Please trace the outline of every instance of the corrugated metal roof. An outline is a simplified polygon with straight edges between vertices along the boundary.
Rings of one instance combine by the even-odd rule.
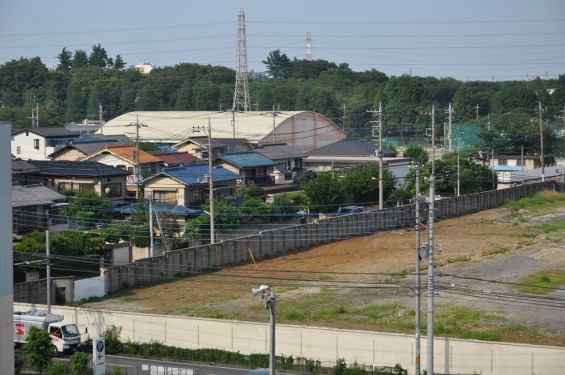
[[[244,112],[182,111],[137,111],[127,113],[108,121],[99,132],[106,134],[125,134],[135,138],[137,130],[136,126],[137,122],[146,126],[139,126],[139,136],[141,140],[171,142],[176,143],[198,134],[195,130],[199,127],[207,130],[209,120],[212,128],[212,138],[224,137],[229,138],[239,138],[244,138],[252,142],[259,141],[272,132],[274,128],[293,116],[310,111],[286,111],[278,112],[274,119],[270,112],[252,111]],[[204,134],[201,129],[200,134]]]
[[[247,167],[259,167],[274,166],[276,163],[262,155],[254,151],[249,151],[247,152],[225,154],[218,158],[238,167],[244,168]]]

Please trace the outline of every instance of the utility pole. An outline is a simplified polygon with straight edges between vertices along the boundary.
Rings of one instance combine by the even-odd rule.
[[[342,124],[342,128],[344,131],[346,127],[346,123],[345,121],[347,117],[346,114],[346,106],[347,105],[343,104],[343,109]]]
[[[428,246],[428,294],[427,339],[427,374],[434,374],[434,369],[434,295],[435,294],[434,287],[435,280],[434,269],[434,240],[435,200],[435,105],[432,103],[432,111],[424,114],[431,115],[432,121],[432,135],[431,139],[432,151],[432,162],[431,175],[429,181],[429,191]]]
[[[149,254],[151,258],[154,257],[154,238],[153,217],[153,199],[149,198],[149,215],[150,235],[150,254]]]
[[[565,105],[564,103],[564,107],[562,111],[559,111],[564,114],[560,116],[556,116],[556,118],[561,119],[563,119],[564,124],[563,125],[563,138],[565,142]]]
[[[32,128],[36,128],[39,126],[38,121],[39,120],[38,113],[38,104],[36,101],[35,97],[34,95],[32,99],[30,99],[30,104],[32,113],[30,119],[31,117],[32,123]]]
[[[476,120],[480,119],[479,118],[479,112],[480,106],[479,108],[478,102],[475,107],[476,113]]]
[[[540,151],[541,173],[541,179],[543,183],[545,180],[545,161],[544,153],[543,132],[543,122],[542,113],[546,110],[542,108],[541,102],[539,102],[539,118],[540,140]]]
[[[453,108],[452,107],[451,102],[449,102],[448,110],[445,111],[448,115],[448,151],[451,152],[453,151],[452,138],[452,116],[454,112]]]
[[[275,118],[280,114],[280,111],[275,110],[275,107],[273,103],[273,108],[271,112],[266,112],[270,114],[271,114],[273,122],[272,125],[273,129],[272,134],[272,143],[276,143],[276,130],[275,132],[276,126],[276,122]]]
[[[50,256],[50,234],[49,230],[45,230],[46,240],[46,270],[47,292],[47,311],[50,315],[51,311],[51,279]]]
[[[102,135],[103,133],[103,124],[104,126],[103,119],[103,110],[102,105],[103,104],[99,103],[99,115],[100,131]]]
[[[208,145],[209,179],[209,187],[210,219],[210,243],[213,244],[215,243],[215,230],[214,223],[215,225],[214,214],[214,197],[213,174],[213,162],[211,142],[211,131],[212,131],[210,118],[209,117],[207,134],[208,136]]]
[[[383,209],[383,163],[382,140],[382,113],[383,115],[382,107],[382,103],[383,102],[379,101],[379,111],[366,111],[370,113],[376,114],[377,118],[378,142],[378,147],[379,169],[379,209]],[[370,121],[373,123],[376,121]]]
[[[421,249],[421,229],[420,206],[420,167],[419,163],[415,163],[416,173],[416,186],[415,209],[415,213],[416,249],[416,306],[415,310],[416,316],[416,356],[415,360],[416,368],[415,374],[420,374],[420,340],[421,330],[420,326],[421,320],[420,312],[421,308],[421,296],[420,263],[421,257],[420,253]]]
[[[135,146],[136,150],[133,153],[133,161],[135,165],[136,181],[136,197],[139,203],[141,197],[140,194],[140,182],[141,178],[140,163],[139,152],[140,154],[140,137],[139,135],[140,127],[146,127],[148,126],[139,122],[139,116],[136,116],[136,122],[128,124],[127,126],[136,126],[136,137]]]

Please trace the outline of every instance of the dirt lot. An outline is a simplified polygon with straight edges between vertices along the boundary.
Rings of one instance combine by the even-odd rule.
[[[371,330],[386,330],[412,333],[414,328],[401,329],[394,321],[408,318],[415,305],[415,230],[411,228],[336,242],[305,251],[252,264],[248,264],[194,277],[184,278],[174,282],[128,291],[98,302],[86,303],[85,307],[94,308],[268,322],[268,315],[258,297],[252,297],[251,288],[268,283],[277,294],[278,322]],[[507,329],[501,339],[555,345],[565,345],[565,290],[562,286],[547,296],[529,295],[518,292],[512,284],[522,282],[526,275],[542,270],[565,270],[565,230],[548,233],[532,229],[532,224],[538,222],[554,222],[565,219],[563,208],[553,215],[532,215],[526,223],[517,219],[519,214],[505,209],[495,209],[459,218],[438,221],[435,226],[436,262],[436,291],[435,304],[439,311],[444,307],[459,307],[482,311],[495,317],[494,326],[517,326],[521,328]],[[386,320],[367,320],[351,318],[328,318],[330,311],[361,309],[370,305],[382,305],[397,310]],[[421,299],[422,322],[426,320],[427,298],[424,292]],[[422,260],[422,288],[427,284],[427,262]],[[314,304],[327,306],[326,314],[313,313]],[[427,242],[427,228],[423,227],[421,243]]]

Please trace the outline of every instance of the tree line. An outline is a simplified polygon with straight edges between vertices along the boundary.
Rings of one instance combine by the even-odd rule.
[[[452,78],[418,77],[404,75],[391,77],[375,69],[358,72],[352,70],[347,63],[336,63],[323,60],[310,61],[289,57],[278,49],[270,52],[264,61],[266,72],[250,75],[250,97],[253,111],[270,111],[274,107],[280,111],[307,110],[318,112],[331,119],[352,134],[363,136],[373,118],[367,111],[378,107],[379,102],[383,104],[384,125],[429,123],[429,117],[421,116],[422,112],[429,111],[433,102],[436,107],[436,124],[445,121],[448,104],[453,103],[455,121],[463,123],[492,120],[509,112],[535,118],[540,101],[543,105],[545,121],[552,123],[561,115],[565,101],[565,73],[554,79],[545,80],[496,82],[476,81],[463,82]],[[105,49],[100,44],[92,46],[90,53],[80,50],[72,52],[64,48],[58,56],[59,63],[55,69],[48,69],[39,57],[15,59],[0,65],[0,120],[11,121],[14,128],[31,127],[31,106],[39,108],[39,126],[60,126],[65,123],[81,122],[85,119],[98,119],[101,106],[103,119],[110,119],[130,111],[200,110],[213,111],[231,110],[235,81],[235,70],[226,67],[186,63],[155,68],[147,75],[132,66],[128,66],[121,56],[109,57]]]

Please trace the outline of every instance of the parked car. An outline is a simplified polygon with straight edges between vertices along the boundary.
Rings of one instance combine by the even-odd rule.
[[[343,206],[338,209],[338,210],[335,216],[342,216],[360,213],[364,212],[364,207],[360,206]]]

